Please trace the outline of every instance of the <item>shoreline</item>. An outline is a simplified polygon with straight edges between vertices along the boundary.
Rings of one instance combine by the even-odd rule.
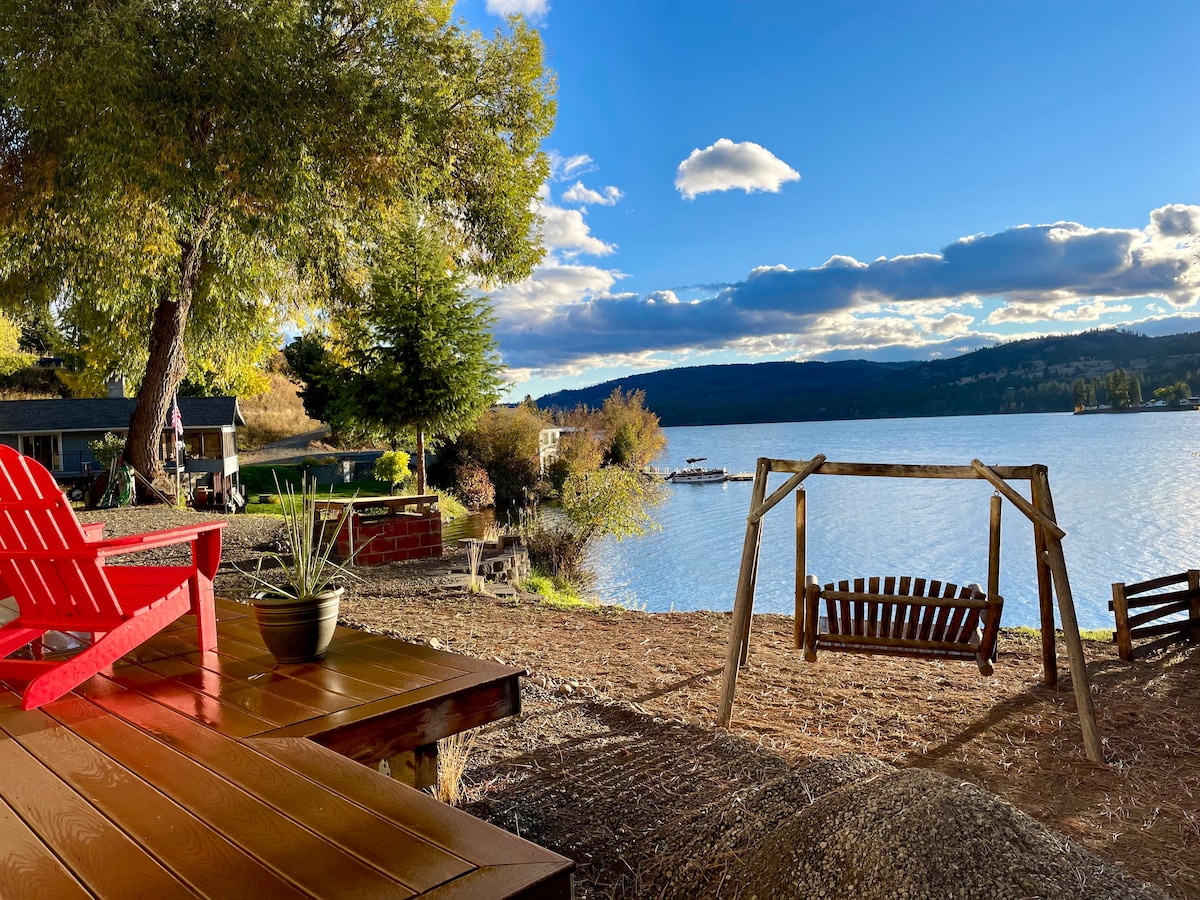
[[[1197,412],[1197,406],[1177,406],[1149,407],[1132,407],[1116,409],[1085,408],[1074,410],[1073,415],[1114,414],[1154,413],[1171,412]]]

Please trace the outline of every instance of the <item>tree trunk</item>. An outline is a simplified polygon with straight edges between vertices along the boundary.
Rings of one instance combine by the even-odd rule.
[[[424,495],[426,491],[425,441],[423,428],[418,427],[416,434],[416,446],[415,450],[416,462],[416,478],[417,482],[416,489],[418,495]]]
[[[126,461],[149,482],[164,476],[165,472],[158,451],[172,398],[188,370],[183,342],[191,303],[199,275],[201,250],[198,242],[194,244],[180,243],[180,292],[177,300],[164,291],[155,310],[148,346],[149,353],[146,368],[130,423],[125,452]]]

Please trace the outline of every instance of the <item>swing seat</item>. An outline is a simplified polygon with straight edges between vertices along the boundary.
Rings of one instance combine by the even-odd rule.
[[[806,578],[803,630],[803,648],[806,661],[815,661],[820,650],[874,654],[918,658],[974,660],[983,675],[991,675],[1004,598],[987,596],[975,583],[961,588],[951,583],[906,576],[860,578],[821,585],[813,575]]]

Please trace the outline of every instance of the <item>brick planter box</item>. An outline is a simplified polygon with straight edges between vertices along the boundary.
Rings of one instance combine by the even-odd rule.
[[[442,522],[435,495],[410,497],[371,498],[340,501],[326,501],[332,514],[339,505],[350,505],[354,510],[336,538],[336,553],[343,559],[349,557],[355,549],[362,548],[355,559],[355,564],[371,566],[412,559],[438,557],[442,555]],[[325,528],[333,528],[337,518],[326,521]],[[369,510],[372,514],[359,513],[358,509]],[[375,509],[385,511],[375,515]]]

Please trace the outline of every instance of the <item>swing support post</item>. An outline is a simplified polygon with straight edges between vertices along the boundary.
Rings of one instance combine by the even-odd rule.
[[[795,641],[799,648],[804,633],[807,530],[807,499],[801,483],[812,474],[884,477],[987,480],[995,489],[990,505],[987,585],[989,597],[999,598],[1000,523],[1002,500],[1008,500],[1033,524],[1043,656],[1043,680],[1048,686],[1057,683],[1057,661],[1053,600],[1056,595],[1086,755],[1090,761],[1104,765],[1104,757],[1062,544],[1066,533],[1057,523],[1045,465],[1009,467],[989,466],[976,459],[968,466],[832,462],[820,454],[807,461],[758,458],[751,497],[718,713],[718,725],[728,728],[731,722],[738,670],[748,657],[750,630],[764,515],[795,489],[796,610]],[[771,472],[787,472],[792,476],[767,497],[767,484]],[[1010,481],[1029,481],[1032,500],[1027,499],[1011,486]]]

